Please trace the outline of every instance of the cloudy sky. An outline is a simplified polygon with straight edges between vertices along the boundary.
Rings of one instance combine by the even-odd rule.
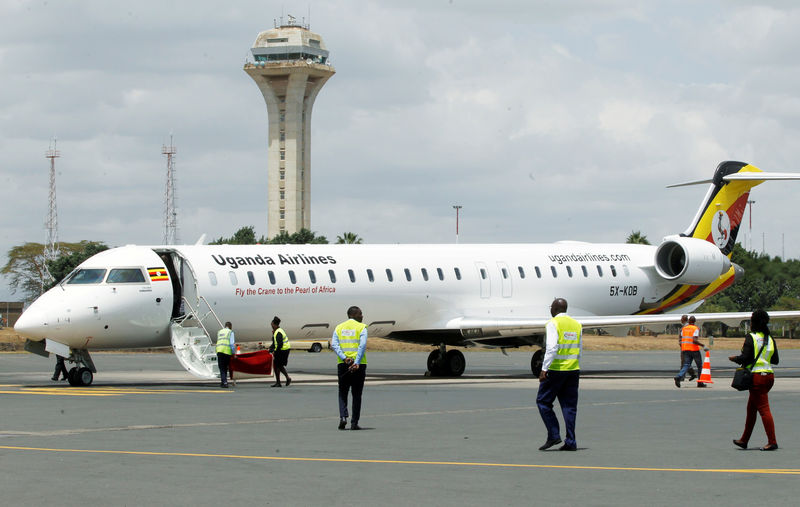
[[[350,230],[372,243],[443,243],[455,241],[455,204],[461,204],[460,242],[550,242],[564,239],[621,243],[632,230],[640,230],[656,243],[664,236],[685,230],[707,188],[664,189],[668,184],[710,177],[719,161],[740,159],[768,171],[800,171],[800,7],[789,1],[710,1],[556,0],[282,1],[50,1],[0,0],[0,263],[13,245],[45,241],[49,166],[44,156],[54,135],[62,155],[57,164],[59,238],[64,241],[97,240],[112,245],[161,243],[166,163],[160,148],[175,133],[180,240],[193,244],[204,232],[211,238],[232,234],[239,226],[254,225],[258,234],[266,234],[266,107],[256,86],[241,68],[257,35],[288,13],[305,19],[327,44],[336,72],[317,97],[312,118],[312,230],[331,239]],[[800,258],[798,183],[763,184],[753,192],[752,250]],[[0,300],[14,298],[0,278]]]

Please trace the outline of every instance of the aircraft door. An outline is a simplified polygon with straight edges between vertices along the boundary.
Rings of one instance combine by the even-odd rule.
[[[480,297],[485,299],[491,297],[491,283],[487,266],[484,262],[475,262],[476,267],[478,275],[480,282]]]
[[[497,262],[498,269],[500,273],[501,278],[502,296],[505,298],[510,298],[512,295],[512,284],[511,273],[508,266],[505,262]]]

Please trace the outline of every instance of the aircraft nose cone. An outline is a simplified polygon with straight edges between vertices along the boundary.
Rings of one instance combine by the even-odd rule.
[[[24,311],[17,321],[14,326],[14,331],[19,334],[28,338],[36,339],[37,338],[46,338],[47,323],[43,314],[32,307],[30,307]]]

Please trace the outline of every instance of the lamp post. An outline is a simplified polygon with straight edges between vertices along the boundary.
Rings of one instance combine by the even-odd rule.
[[[453,207],[456,211],[456,242],[458,245],[459,239],[459,213],[460,209],[464,206],[460,205],[453,205]]]

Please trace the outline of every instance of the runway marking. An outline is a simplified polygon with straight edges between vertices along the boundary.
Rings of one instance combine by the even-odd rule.
[[[98,397],[119,396],[133,394],[155,394],[188,393],[223,394],[229,392],[217,389],[164,389],[142,388],[102,387],[49,387],[45,386],[41,387],[25,387],[21,385],[0,385],[3,388],[18,388],[16,389],[6,389],[0,390],[0,394],[22,394],[52,396],[89,396]]]
[[[10,446],[0,446],[0,449],[26,451],[92,454],[132,455],[139,456],[217,458],[243,460],[312,462],[331,463],[378,464],[416,465],[466,467],[546,469],[573,470],[661,472],[757,474],[780,475],[800,475],[800,469],[736,469],[690,468],[636,467],[579,465],[556,465],[512,463],[438,461],[408,460],[366,459],[289,457],[199,453],[106,450],[45,448]]]

